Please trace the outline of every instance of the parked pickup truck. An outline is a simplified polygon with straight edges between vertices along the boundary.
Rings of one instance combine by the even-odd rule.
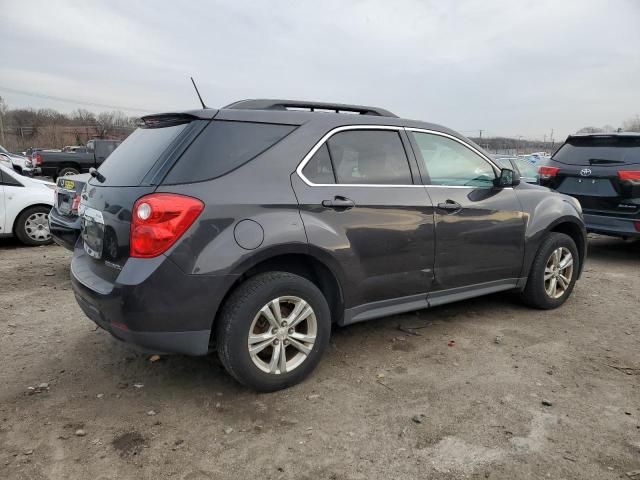
[[[86,153],[76,152],[46,152],[42,151],[35,154],[35,166],[40,169],[40,174],[44,176],[53,177],[54,180],[61,176],[72,175],[88,172],[91,167],[97,167],[103,163],[106,158],[110,155],[121,142],[116,140],[111,140],[93,139],[88,142],[86,146]]]

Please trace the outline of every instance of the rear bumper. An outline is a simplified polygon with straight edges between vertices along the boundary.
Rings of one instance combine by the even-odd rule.
[[[112,283],[96,274],[95,261],[86,255],[81,247],[75,249],[71,267],[72,286],[79,306],[90,319],[118,339],[137,346],[146,351],[161,353],[175,353],[198,356],[208,354],[212,325],[218,308],[227,290],[236,279],[232,276],[186,275],[170,260],[163,256],[152,259],[129,259]],[[101,264],[100,269],[108,268]]]
[[[70,218],[59,215],[54,207],[49,214],[49,227],[53,240],[59,245],[69,250],[73,251],[78,238],[80,234],[81,225],[81,221],[79,217]]]
[[[640,237],[640,231],[637,230],[635,226],[637,222],[640,222],[640,218],[624,218],[611,216],[595,215],[585,213],[584,218],[585,224],[588,232],[596,233],[614,236],[627,237]]]

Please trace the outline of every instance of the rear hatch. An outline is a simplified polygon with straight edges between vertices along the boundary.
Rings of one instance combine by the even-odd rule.
[[[73,271],[78,277],[86,276],[91,278],[77,278],[87,284],[96,283],[95,275],[102,281],[113,282],[130,255],[130,232],[133,206],[137,199],[153,192],[175,160],[204,127],[209,122],[187,114],[170,114],[144,117],[143,124],[120,145],[114,151],[100,167],[95,178],[91,178],[82,194],[79,211],[82,221],[83,266]]]
[[[613,134],[569,137],[563,146],[554,154],[550,163],[546,166],[541,167],[541,183],[563,193],[573,196],[579,200],[585,213],[594,214],[634,217],[640,215],[640,135]]]

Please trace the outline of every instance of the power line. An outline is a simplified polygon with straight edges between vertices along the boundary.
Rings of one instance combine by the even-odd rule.
[[[120,106],[87,101],[74,100],[72,99],[50,95],[24,91],[16,89],[0,86],[0,91],[6,91],[11,93],[45,99],[53,100],[68,103],[92,106],[96,107],[113,109],[117,110],[140,111],[138,112],[148,113],[154,110],[150,109],[147,109],[135,107],[126,107]]]

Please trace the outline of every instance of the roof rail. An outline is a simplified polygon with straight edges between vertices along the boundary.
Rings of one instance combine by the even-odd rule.
[[[389,111],[381,108],[358,105],[354,105],[331,103],[308,101],[265,99],[250,99],[248,100],[241,100],[230,104],[222,108],[229,109],[268,110],[305,110],[332,113],[354,113],[364,115],[368,115],[390,117],[396,117],[398,116]]]

